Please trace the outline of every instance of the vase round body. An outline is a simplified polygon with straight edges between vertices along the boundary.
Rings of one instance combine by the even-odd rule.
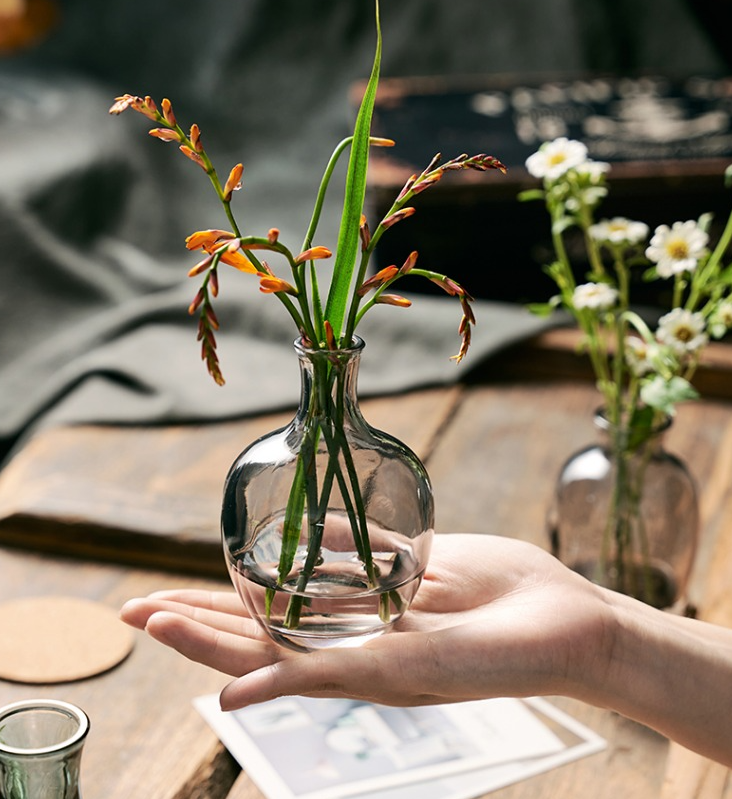
[[[73,705],[55,700],[38,699],[16,702],[0,709],[0,798],[5,799],[80,799],[79,780],[79,766],[83,747],[89,728],[89,720],[83,711]]]
[[[411,450],[395,438],[368,425],[360,412],[357,396],[357,373],[363,342],[356,338],[352,349],[334,351],[309,349],[296,342],[301,378],[301,402],[292,423],[259,439],[241,452],[226,478],[222,515],[222,537],[230,576],[250,615],[279,643],[302,652],[337,645],[357,645],[388,630],[407,610],[417,590],[427,564],[433,536],[434,506],[430,482],[424,466]]]
[[[599,442],[581,450],[568,459],[560,472],[548,521],[552,551],[566,565],[596,583],[664,609],[675,607],[682,603],[696,551],[699,523],[698,501],[694,483],[685,465],[663,448],[663,435],[672,422],[668,417],[640,436],[634,430],[620,430],[611,425],[602,411],[597,411],[594,420],[601,436]]]

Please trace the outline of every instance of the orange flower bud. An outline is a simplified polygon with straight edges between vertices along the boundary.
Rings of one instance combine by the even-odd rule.
[[[218,330],[220,326],[216,315],[211,305],[208,304],[204,306],[203,313],[205,315],[208,325],[214,329]]]
[[[228,202],[231,199],[233,192],[241,188],[241,179],[243,171],[243,164],[237,164],[232,169],[226,182],[224,189],[224,200]]]
[[[378,137],[369,137],[369,143],[371,146],[384,147],[391,147],[395,146],[394,140],[386,138]]]
[[[213,255],[209,254],[203,260],[199,262],[193,267],[188,271],[188,276],[193,277],[198,275],[207,270],[210,266],[213,260]]]
[[[289,283],[277,277],[268,275],[260,277],[260,290],[264,293],[278,293],[283,292],[297,297],[297,290]]]
[[[157,128],[149,130],[149,135],[159,139],[165,142],[176,141],[180,141],[181,139],[180,134],[176,131],[166,128]]]
[[[401,190],[396,198],[396,202],[402,199],[411,189],[413,185],[417,178],[416,174],[409,177]]]
[[[197,293],[194,299],[188,308],[188,313],[192,315],[196,312],[203,302],[206,295],[205,291],[202,287]]]
[[[295,257],[294,262],[297,265],[309,260],[324,259],[331,257],[332,253],[328,248],[321,246],[317,246],[306,250]]]
[[[201,156],[189,147],[185,145],[181,145],[179,149],[187,157],[206,171],[206,166]]]
[[[409,217],[415,213],[416,209],[413,207],[406,207],[397,211],[393,214],[382,221],[381,224],[383,228],[387,229],[402,220]]]
[[[190,128],[189,139],[193,145],[193,149],[198,153],[203,152],[203,147],[201,139],[200,129],[198,125],[194,123]]]
[[[384,304],[407,308],[411,306],[411,301],[402,296],[394,294],[382,294],[377,298],[376,303],[379,304]]]
[[[324,320],[324,327],[327,347],[331,350],[335,350],[338,348],[334,332],[332,325],[329,320]]]
[[[415,195],[420,193],[441,179],[444,173],[444,169],[439,169],[432,172],[423,179],[415,183],[412,187],[411,192]]]
[[[374,288],[381,286],[395,276],[399,271],[396,266],[392,265],[382,269],[374,275],[363,282],[357,291],[358,296],[363,296],[369,291]]]
[[[204,249],[208,251],[215,248],[216,245],[220,244],[222,240],[234,239],[235,237],[233,233],[229,231],[217,229],[207,229],[209,230],[197,231],[187,237],[185,241],[186,248],[190,250],[200,249]]]
[[[177,121],[172,108],[172,105],[169,99],[165,98],[162,101],[162,113],[165,120],[171,127],[175,127],[177,125]]]
[[[269,244],[273,244],[277,243],[279,236],[279,229],[275,228],[271,228],[268,232],[267,237]]]
[[[109,110],[109,113],[113,115],[118,115],[130,107],[136,98],[130,94],[125,94],[115,98],[115,101]]]
[[[218,271],[214,268],[210,273],[210,278],[209,283],[213,297],[217,297],[219,293],[219,288]]]
[[[413,269],[416,264],[418,256],[418,251],[412,251],[405,261],[401,268],[399,270],[400,274],[403,275],[409,273]]]
[[[368,248],[371,238],[370,232],[367,220],[365,215],[361,215],[359,231],[362,247],[364,251]]]

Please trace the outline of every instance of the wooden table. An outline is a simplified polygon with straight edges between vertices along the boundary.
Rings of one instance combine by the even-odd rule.
[[[218,512],[223,476],[237,452],[253,438],[285,421],[289,413],[208,426],[134,429],[80,427],[47,431],[28,443],[0,476],[0,599],[49,594],[88,597],[117,609],[126,599],[176,585],[228,587],[218,540]],[[521,538],[545,546],[544,514],[558,467],[575,449],[595,439],[591,416],[599,398],[590,382],[581,379],[525,380],[513,374],[522,357],[485,369],[485,378],[454,387],[430,389],[362,403],[367,420],[405,440],[426,462],[435,485],[438,532],[488,532]],[[235,763],[191,705],[194,696],[218,691],[228,679],[186,660],[140,633],[130,657],[105,675],[65,685],[35,687],[0,681],[0,704],[34,695],[55,696],[79,704],[91,715],[92,729],[84,754],[82,774],[85,799],[196,799],[261,799],[262,795]],[[617,715],[562,698],[551,700],[608,739],[605,751],[496,792],[498,799],[595,797],[732,799],[731,773],[670,744],[657,733]],[[723,398],[709,398],[683,406],[667,439],[668,447],[686,459],[700,487],[703,522],[702,543],[689,595],[702,616],[732,626],[732,601],[728,587],[732,562],[732,402]]]

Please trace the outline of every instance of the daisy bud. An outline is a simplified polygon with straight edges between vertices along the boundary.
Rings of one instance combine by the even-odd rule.
[[[390,216],[383,220],[382,219],[381,225],[385,230],[402,220],[409,217],[415,213],[416,209],[413,207],[406,207],[399,210]]]
[[[402,275],[408,274],[412,270],[416,264],[417,259],[418,255],[417,251],[412,251],[402,266],[399,270],[399,273]]]
[[[368,247],[371,239],[370,232],[367,220],[365,215],[361,215],[359,230],[360,240],[361,238],[362,250],[365,251]]]
[[[331,257],[332,253],[328,248],[321,246],[317,246],[304,251],[294,258],[295,266],[310,260],[323,259]]]
[[[177,125],[177,121],[174,114],[170,100],[165,97],[162,101],[162,113],[165,120],[171,127],[175,127]]]
[[[198,153],[203,152],[203,146],[201,140],[200,127],[195,123],[191,125],[189,137],[193,145],[193,149]]]
[[[206,171],[206,167],[201,156],[189,147],[185,145],[181,145],[179,149],[183,154]]]
[[[270,244],[274,244],[277,243],[279,236],[279,229],[275,228],[271,228],[268,232],[267,239]]]
[[[394,294],[382,294],[376,299],[376,303],[383,304],[406,308],[411,306],[411,301],[402,296]]]
[[[224,199],[226,202],[230,202],[233,192],[241,189],[241,179],[243,171],[243,164],[237,164],[232,169],[226,182],[224,189]]]
[[[181,139],[179,134],[177,131],[166,128],[157,128],[149,130],[149,135],[159,139],[165,142],[176,141],[180,141]]]

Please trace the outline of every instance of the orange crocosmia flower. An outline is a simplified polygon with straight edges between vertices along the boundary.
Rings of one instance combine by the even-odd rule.
[[[259,271],[250,260],[246,256],[239,252],[226,250],[220,255],[220,261],[242,272],[255,274]]]
[[[190,250],[203,249],[210,252],[214,250],[223,243],[223,241],[236,238],[232,232],[218,229],[210,229],[195,232],[186,238],[186,248]]]
[[[260,277],[260,291],[267,293],[275,293],[284,292],[296,296],[297,292],[293,286],[287,282],[279,278],[268,275]]]

